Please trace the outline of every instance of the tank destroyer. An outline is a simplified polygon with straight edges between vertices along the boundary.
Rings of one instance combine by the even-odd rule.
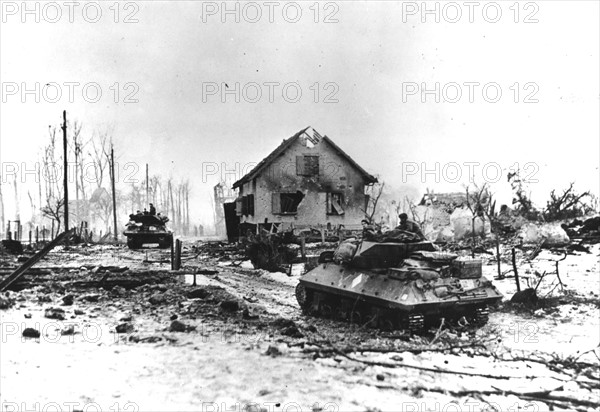
[[[297,301],[305,314],[340,319],[361,324],[366,324],[387,330],[406,329],[415,332],[423,330],[427,324],[438,323],[441,317],[480,326],[488,322],[488,306],[501,300],[502,296],[492,283],[482,275],[482,261],[475,259],[464,259],[453,253],[438,252],[432,243],[424,241],[406,243],[347,240],[341,243],[335,252],[323,252],[319,258],[319,264],[300,278],[296,290]]]
[[[146,214],[132,214],[123,234],[127,237],[127,244],[130,249],[139,249],[145,244],[158,244],[158,248],[169,248],[173,241],[173,233],[165,226],[169,219],[165,216]]]

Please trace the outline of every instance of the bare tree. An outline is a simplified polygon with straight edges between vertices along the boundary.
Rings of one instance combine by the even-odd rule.
[[[60,229],[62,218],[64,215],[64,198],[53,198],[52,200],[48,200],[47,204],[42,208],[42,214],[46,217],[57,222],[57,233],[60,232]]]
[[[423,229],[429,217],[429,209],[426,209],[422,217],[417,212],[417,208],[416,210],[417,205],[410,199],[407,197],[405,197],[405,203],[410,211],[412,216],[412,220],[419,224]]]
[[[385,181],[380,183],[376,183],[370,186],[370,193],[367,200],[365,209],[361,209],[365,215],[369,222],[374,223],[373,220],[377,211],[377,207],[385,186]]]
[[[42,160],[43,168],[45,172],[44,180],[45,184],[45,200],[44,205],[41,210],[43,216],[57,222],[59,230],[64,211],[61,209],[64,205],[64,201],[60,176],[57,167],[62,160],[62,156],[56,153],[56,127],[49,126],[49,144],[44,148],[44,152]]]
[[[81,123],[75,121],[72,130],[72,147],[75,157],[75,175],[76,213],[75,217],[77,221],[83,220],[82,217],[87,219],[87,199],[85,193],[85,185],[83,177],[83,173],[84,149],[87,143],[83,141],[81,133],[82,127]]]
[[[469,186],[466,187],[466,204],[472,215],[472,247],[475,247],[476,241],[475,222],[477,218],[481,218],[483,224],[485,220],[486,211],[489,207],[489,202],[490,198],[487,187],[487,183],[484,183],[481,188],[474,184],[474,189],[470,193]]]
[[[558,195],[556,194],[554,188],[550,194],[550,198],[543,213],[545,219],[549,221],[571,218],[581,216],[587,212],[594,209],[583,201],[584,198],[591,198],[591,193],[587,191],[578,195],[574,189],[574,182],[571,182],[568,188],[564,190],[562,194]]]
[[[98,188],[102,187],[103,182],[106,170],[109,164],[110,152],[109,148],[110,146],[110,140],[108,132],[97,132],[97,138],[92,139],[92,152],[89,154],[94,165],[94,180]]]

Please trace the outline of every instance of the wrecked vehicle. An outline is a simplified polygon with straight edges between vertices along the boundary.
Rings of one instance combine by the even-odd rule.
[[[132,214],[123,234],[127,237],[127,244],[130,249],[138,249],[147,244],[158,244],[158,248],[170,248],[173,242],[173,233],[165,226],[169,219],[167,217],[147,214],[140,214],[134,215]]]
[[[381,242],[348,240],[340,244],[335,252],[325,252],[321,254],[318,266],[301,277],[296,288],[296,299],[305,314],[344,320],[360,324],[366,324],[386,330],[401,329],[418,332],[424,329],[425,325],[439,321],[442,317],[448,320],[454,319],[479,326],[488,322],[488,305],[499,302],[503,296],[482,274],[482,261],[472,259],[464,260],[451,253],[437,252],[433,244],[425,241],[408,243]]]

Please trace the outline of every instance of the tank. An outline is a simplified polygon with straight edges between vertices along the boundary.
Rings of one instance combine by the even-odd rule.
[[[501,301],[502,295],[489,280],[482,276],[482,261],[475,259],[463,259],[452,253],[438,252],[432,242],[394,243],[363,241],[343,241],[334,252],[323,252],[319,258],[319,264],[300,278],[296,290],[297,301],[305,314],[338,319],[380,328],[385,330],[406,329],[412,332],[422,331],[426,325],[438,324],[442,317],[449,321],[455,320],[462,324],[481,326],[488,322],[488,306]]]
[[[167,248],[171,247],[173,240],[173,233],[165,226],[169,219],[165,216],[139,214],[135,215],[132,214],[123,234],[127,237],[127,244],[130,249],[136,249],[140,248],[145,244],[158,244],[158,248]]]

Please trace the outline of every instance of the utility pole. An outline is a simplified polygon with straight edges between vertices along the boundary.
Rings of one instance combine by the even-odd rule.
[[[111,171],[112,193],[113,213],[114,233],[114,237],[115,243],[118,239],[117,230],[116,200],[115,185],[115,181],[114,158],[114,149],[111,143]]]
[[[64,195],[64,214],[65,232],[69,232],[69,213],[68,186],[68,169],[67,146],[67,128],[66,109],[63,112],[63,124],[62,128],[63,132],[63,151],[64,169],[63,173]],[[65,244],[68,245],[68,236],[65,240]]]

